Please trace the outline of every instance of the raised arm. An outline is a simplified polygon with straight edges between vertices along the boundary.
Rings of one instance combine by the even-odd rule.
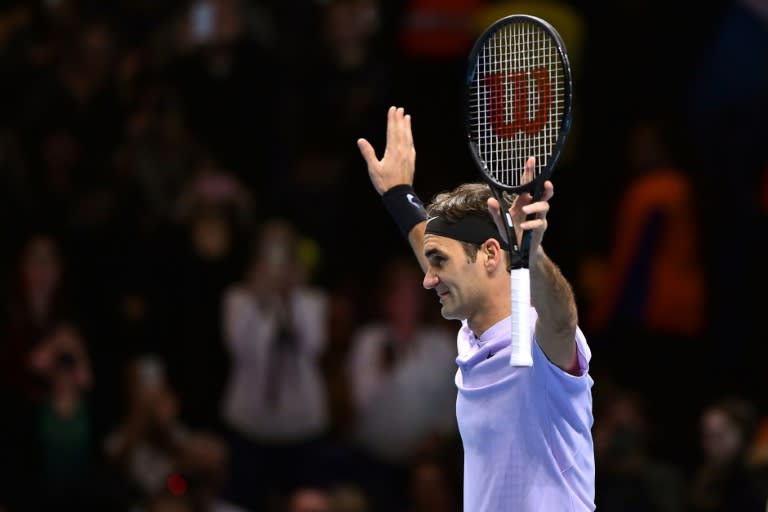
[[[542,240],[548,225],[546,216],[549,210],[549,201],[555,192],[551,181],[546,181],[541,199],[534,203],[530,194],[525,193],[515,199],[510,211],[519,240],[523,231],[532,230],[529,253],[529,262],[531,293],[531,301],[537,312],[536,337],[539,345],[552,363],[567,371],[573,371],[576,360],[576,345],[575,338],[578,320],[575,298],[572,288],[561,272],[559,268],[546,254],[542,246]],[[498,202],[492,197],[488,202],[489,208],[498,226],[502,226]],[[533,163],[531,158],[526,166],[528,173],[532,172]],[[534,218],[527,219],[532,213]]]
[[[529,261],[531,290],[531,298],[538,314],[537,322],[535,327],[537,340],[543,351],[553,363],[565,370],[573,371],[576,359],[576,344],[575,339],[578,320],[577,309],[574,294],[570,284],[563,275],[558,267],[545,253],[542,247],[538,246],[534,254],[532,251]]]
[[[403,234],[407,239],[422,269],[426,271],[426,261],[423,255],[423,242],[426,214],[422,203],[412,188],[415,169],[415,161],[416,153],[413,141],[410,115],[405,114],[404,109],[391,106],[388,111],[387,118],[386,145],[383,157],[379,160],[372,145],[364,138],[358,139],[357,145],[366,162],[370,179],[375,189],[382,197],[385,206]]]

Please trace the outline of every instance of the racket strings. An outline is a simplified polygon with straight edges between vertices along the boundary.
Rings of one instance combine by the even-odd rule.
[[[479,155],[486,165],[485,171],[496,181],[507,186],[518,187],[522,185],[525,162],[531,156],[536,158],[535,177],[547,167],[562,126],[565,113],[565,70],[556,43],[545,29],[533,23],[510,23],[501,28],[488,38],[477,56],[474,78],[470,86],[470,135],[477,146]]]

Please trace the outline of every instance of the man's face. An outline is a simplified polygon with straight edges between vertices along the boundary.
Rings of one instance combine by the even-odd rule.
[[[463,320],[472,318],[484,305],[486,298],[485,284],[486,276],[479,253],[473,262],[467,254],[461,243],[453,239],[431,234],[426,234],[424,240],[424,253],[428,262],[427,270],[423,282],[425,289],[435,289],[442,306],[441,313],[444,318],[449,319]]]

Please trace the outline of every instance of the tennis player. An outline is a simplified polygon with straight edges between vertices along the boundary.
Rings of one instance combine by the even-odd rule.
[[[463,509],[468,512],[579,512],[595,510],[594,450],[591,429],[593,424],[591,388],[594,382],[588,372],[591,352],[579,327],[575,299],[571,286],[540,245],[547,226],[546,217],[554,190],[551,182],[547,180],[541,201],[533,202],[529,194],[520,195],[509,209],[519,241],[524,230],[532,230],[530,253],[532,367],[517,367],[509,365],[510,321],[510,297],[507,244],[504,238],[498,203],[486,184],[470,183],[438,195],[426,209],[412,188],[416,157],[410,118],[402,108],[390,107],[388,114],[386,148],[380,160],[368,140],[358,139],[358,146],[366,162],[371,182],[397,225],[407,239],[425,273],[423,286],[438,293],[444,318],[459,320],[456,384],[458,389],[456,413],[464,451]]]

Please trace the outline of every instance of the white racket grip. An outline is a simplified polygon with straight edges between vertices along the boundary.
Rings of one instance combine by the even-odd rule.
[[[531,349],[530,310],[530,280],[529,269],[525,268],[511,270],[510,277],[511,307],[511,322],[510,365],[529,367],[533,365]]]

